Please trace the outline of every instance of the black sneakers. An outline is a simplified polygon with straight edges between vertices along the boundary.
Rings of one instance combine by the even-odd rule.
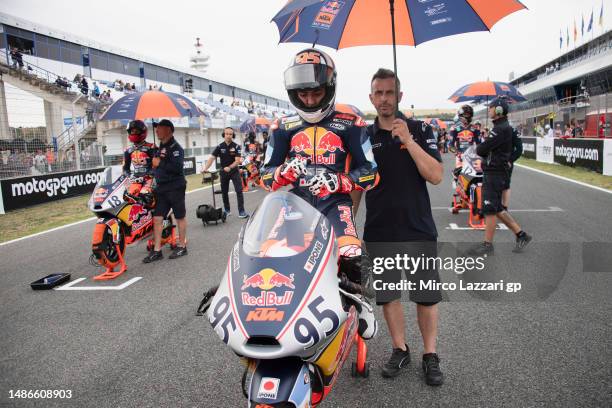
[[[435,353],[429,353],[423,355],[423,359],[422,366],[424,372],[426,384],[432,386],[438,386],[443,384],[443,374],[440,369],[439,364],[439,356]]]
[[[177,246],[173,251],[169,257],[169,259],[175,259],[177,258],[188,254],[187,248],[185,247],[183,247]]]
[[[522,231],[517,234],[516,242],[514,251],[513,252],[517,253],[520,252],[532,241],[533,237],[529,235],[523,231]]]
[[[395,377],[400,374],[402,369],[406,368],[410,362],[410,352],[408,347],[406,344],[406,349],[405,351],[399,348],[394,348],[391,355],[389,359],[384,365],[382,369],[382,376],[388,378]]]
[[[494,252],[494,248],[492,243],[485,241],[479,244],[478,244],[471,248],[467,251],[467,255],[476,256],[480,256],[493,254]]]
[[[161,249],[160,251],[156,251],[152,250],[153,251],[150,251],[149,255],[143,259],[143,263],[150,263],[159,260],[163,259],[163,255]]]

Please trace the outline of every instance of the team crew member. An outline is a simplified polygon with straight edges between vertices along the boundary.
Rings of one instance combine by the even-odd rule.
[[[215,148],[203,169],[203,173],[207,171],[215,160],[219,157],[221,168],[220,177],[222,196],[226,215],[230,216],[229,189],[229,182],[232,181],[236,194],[239,214],[239,218],[244,218],[249,217],[244,208],[244,201],[242,189],[242,182],[240,178],[240,174],[238,168],[241,162],[241,149],[240,145],[234,142],[235,134],[233,127],[226,127],[223,133],[224,141]]]
[[[170,120],[164,119],[155,125],[157,135],[160,141],[159,153],[152,161],[156,185],[155,190],[157,201],[154,213],[154,248],[142,262],[148,263],[162,259],[161,243],[162,225],[163,219],[171,209],[177,222],[179,233],[179,243],[168,258],[173,259],[187,255],[186,241],[186,215],[185,200],[186,180],[184,176],[184,150],[173,137],[174,125]]]
[[[438,184],[442,181],[443,170],[442,161],[431,127],[423,122],[406,118],[401,112],[396,115],[396,78],[393,71],[381,68],[372,77],[370,99],[377,112],[375,123],[367,128],[375,159],[378,164],[380,179],[378,186],[366,193],[366,217],[364,235],[366,246],[373,259],[381,257],[394,257],[399,250],[411,257],[437,257],[437,231],[433,218],[426,183]],[[432,269],[422,268],[413,274],[406,272],[406,278],[417,285],[417,290],[410,290],[410,300],[417,304],[417,318],[424,345],[422,363],[426,384],[431,385],[442,385],[443,378],[436,349],[438,310],[437,303],[442,300],[440,291],[418,290],[420,281],[441,280],[434,265]],[[387,323],[393,346],[392,354],[382,370],[383,377],[396,377],[407,367],[410,360],[410,351],[405,338],[405,321],[400,291],[377,291],[377,303],[383,306],[384,317]],[[400,282],[401,270],[394,269],[383,272],[384,282]],[[355,203],[357,208],[361,196],[355,194]],[[401,89],[398,79],[397,90]],[[403,97],[400,91],[399,100]]]
[[[523,150],[523,146],[522,141],[516,128],[512,127],[512,152],[510,157],[509,166],[509,175],[508,180],[507,187],[502,193],[502,204],[505,211],[509,210],[508,209],[510,197],[510,187],[512,174],[514,167],[514,163],[519,159],[522,154]]]
[[[284,186],[293,186],[292,192],[309,202],[328,218],[333,227],[338,239],[341,272],[354,282],[362,283],[362,276],[369,275],[371,268],[369,258],[362,250],[353,219],[351,193],[355,190],[367,190],[376,184],[377,174],[364,122],[357,115],[335,112],[336,71],[334,63],[328,55],[317,49],[307,49],[298,53],[290,67],[284,72],[285,86],[290,100],[299,116],[284,118],[272,126],[274,130],[267,148],[262,174],[262,183],[269,190],[275,190]],[[370,338],[375,335],[377,327],[373,314],[365,308],[361,309],[359,331],[364,338]]]
[[[477,154],[483,158],[482,164],[483,172],[483,213],[485,217],[485,239],[483,243],[473,248],[468,252],[472,255],[481,255],[493,253],[493,240],[496,227],[496,218],[501,221],[516,234],[515,252],[520,252],[533,238],[523,231],[520,226],[510,215],[504,207],[502,201],[502,193],[509,188],[509,165],[513,148],[512,143],[513,131],[507,120],[508,104],[506,98],[500,97],[493,100],[489,105],[488,115],[493,120],[494,126],[486,140],[477,147]]]
[[[140,120],[132,120],[128,125],[126,129],[128,134],[128,138],[132,145],[125,150],[123,162],[123,172],[137,179],[143,180],[135,181],[129,185],[127,194],[131,197],[142,202],[147,205],[153,204],[153,194],[152,190],[153,176],[152,160],[157,151],[156,145],[146,142],[148,130],[144,122]]]

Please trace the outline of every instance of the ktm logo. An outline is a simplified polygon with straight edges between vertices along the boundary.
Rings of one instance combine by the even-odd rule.
[[[295,62],[298,64],[319,64],[321,59],[321,55],[317,52],[309,51],[311,52],[304,52],[296,56],[296,58]]]
[[[257,308],[254,310],[250,310],[246,318],[246,322],[255,321],[259,322],[272,321],[282,321],[284,317],[284,311],[280,311],[275,308]]]

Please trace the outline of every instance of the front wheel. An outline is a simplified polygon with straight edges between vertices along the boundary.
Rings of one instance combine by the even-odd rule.
[[[111,268],[119,264],[125,251],[125,241],[123,233],[120,233],[120,237],[118,245],[114,243],[111,229],[108,225],[101,223],[95,225],[92,241],[92,251],[93,255],[99,264],[104,267]]]

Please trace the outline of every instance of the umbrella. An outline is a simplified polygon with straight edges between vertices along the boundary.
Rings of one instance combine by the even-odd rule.
[[[133,120],[137,119],[144,120],[148,118],[175,117],[196,117],[204,114],[192,101],[181,95],[173,93],[156,90],[152,90],[127,95],[114,102],[103,115],[100,120]]]
[[[364,115],[362,111],[353,105],[340,103],[336,103],[335,108],[335,110],[339,112],[346,113],[354,114],[362,118],[364,117]]]
[[[510,102],[519,102],[527,100],[515,87],[507,83],[489,81],[477,82],[463,86],[448,99],[456,103],[465,101],[484,102],[488,105],[489,99],[490,99],[500,96],[504,96],[508,98]],[[487,114],[485,127],[488,127],[488,116]]]
[[[257,117],[255,118],[251,118],[243,122],[240,126],[240,131],[244,133],[253,132],[261,132],[269,129],[271,122],[264,117]]]
[[[484,100],[488,101],[490,99],[499,96],[505,96],[514,101],[517,102],[525,101],[526,99],[513,85],[502,82],[485,81],[483,82],[477,82],[466,85],[460,88],[448,98],[455,103],[469,101],[476,101],[480,102]]]
[[[433,126],[437,127],[441,129],[447,129],[447,123],[442,120],[438,118],[426,118],[424,121],[429,124]]]
[[[435,2],[419,0],[398,0],[396,9],[396,0],[385,1],[381,0],[292,0],[271,19],[276,23],[280,36],[279,42],[297,42],[322,45],[337,49],[367,45],[393,45],[394,71],[397,75],[396,45],[417,45],[438,38],[467,32],[488,31],[502,18],[525,7],[519,0],[457,0],[445,2]]]

